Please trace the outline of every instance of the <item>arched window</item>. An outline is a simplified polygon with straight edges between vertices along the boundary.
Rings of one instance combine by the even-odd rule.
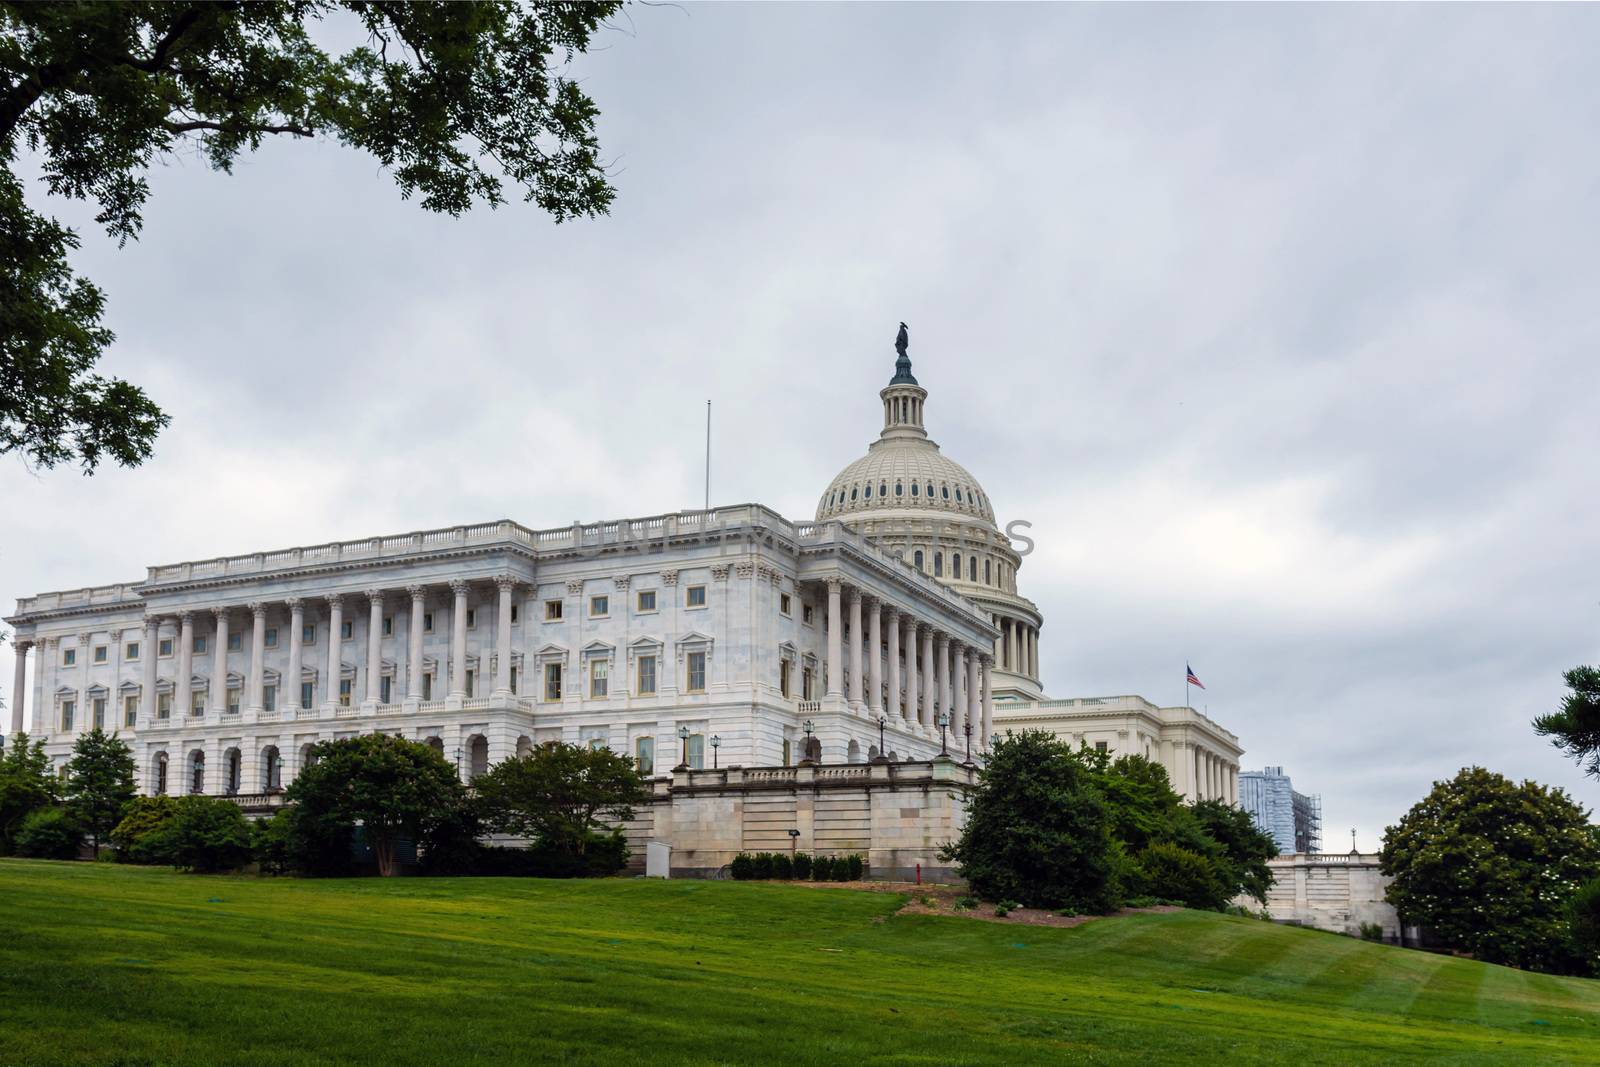
[[[919,487],[917,483],[913,483],[911,487],[911,495],[916,498],[919,494]]]
[[[986,558],[984,562],[984,584],[992,584],[991,564],[991,560]]]
[[[895,488],[895,495],[898,497],[903,496],[903,491],[904,487],[902,482],[897,481]]]
[[[977,582],[977,557],[972,555],[969,559],[969,581]]]
[[[865,486],[865,497],[870,500],[873,494],[873,488],[870,483]]]
[[[948,500],[950,499],[950,490],[947,484],[940,487],[941,489],[943,499]]]
[[[943,557],[941,552],[936,552],[934,556],[934,576],[939,577],[943,575]]]
[[[961,488],[957,487],[955,491],[955,498],[958,503],[963,503],[963,497]]]
[[[914,556],[914,567],[921,572],[924,568],[924,553],[921,549],[915,551]]]
[[[962,557],[960,553],[954,553],[952,559],[952,576],[959,580],[961,576]]]
[[[857,499],[858,489],[854,487],[852,487],[850,499],[853,501]]]
[[[886,482],[880,482],[879,493],[880,498],[887,496],[887,486]]]
[[[933,482],[927,483],[926,492],[928,498],[932,499],[935,495]]]

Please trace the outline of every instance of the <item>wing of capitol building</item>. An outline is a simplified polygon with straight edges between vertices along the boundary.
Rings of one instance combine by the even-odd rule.
[[[1076,742],[1161,761],[1186,797],[1237,800],[1238,738],[1191,708],[1159,707],[1137,696],[1047,699],[1039,683],[1040,609],[1017,591],[1023,558],[1000,528],[982,485],[927,437],[924,389],[912,374],[902,335],[895,375],[881,392],[884,425],[877,440],[827,486],[812,522],[793,521],[757,504],[537,529],[506,520],[151,566],[140,581],[22,597],[11,617],[17,657],[10,730],[38,737],[61,774],[77,737],[95,727],[117,732],[134,749],[141,792],[233,795],[252,815],[270,812],[319,742],[377,730],[430,744],[468,780],[495,763],[551,741],[604,746],[635,756],[654,796],[627,828],[636,859],[656,873],[709,874],[741,851],[865,852],[876,875],[947,874],[936,855],[963,823],[965,795],[996,732],[1041,727]]]

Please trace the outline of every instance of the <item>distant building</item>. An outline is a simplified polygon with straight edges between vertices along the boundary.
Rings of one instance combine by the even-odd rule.
[[[1238,777],[1238,804],[1250,813],[1256,824],[1276,841],[1281,855],[1314,854],[1321,851],[1321,821],[1320,796],[1302,794],[1293,790],[1290,778],[1284,775],[1281,766],[1241,772]]]

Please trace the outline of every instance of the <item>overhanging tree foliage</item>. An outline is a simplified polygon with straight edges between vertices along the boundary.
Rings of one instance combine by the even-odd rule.
[[[1565,672],[1564,678],[1570,690],[1558,711],[1534,718],[1533,725],[1537,734],[1550,737],[1555,745],[1576,761],[1587,775],[1600,778],[1600,668],[1581,666]]]
[[[548,858],[541,874],[609,874],[620,868],[626,857],[626,846],[612,825],[633,818],[634,806],[648,800],[647,788],[634,760],[605,748],[558,744],[538,747],[528,755],[503,761],[473,781],[483,823],[492,830],[530,839],[533,849]]]
[[[24,148],[36,156],[49,194],[94,202],[98,221],[119,242],[138,237],[149,189],[144,174],[151,165],[189,147],[226,172],[240,152],[275,136],[330,138],[370,154],[393,173],[404,198],[417,197],[426,209],[458,215],[477,202],[499,205],[510,187],[558,220],[605,213],[614,196],[599,158],[595,104],[562,69],[620,5],[614,0],[587,3],[531,2],[384,3],[349,0],[237,3],[127,2],[20,3],[0,0],[0,366],[0,453],[18,451],[41,468],[76,459],[87,474],[106,458],[130,467],[146,459],[167,417],[138,386],[93,374],[93,366],[114,337],[100,322],[104,294],[67,264],[78,236],[27,206],[15,169]],[[361,32],[363,44],[336,54],[323,47],[319,24],[340,16]]]
[[[19,732],[10,738],[0,759],[0,854],[7,854],[14,850],[17,834],[24,819],[32,813],[58,801],[57,784],[49,769],[50,762],[42,741],[31,741],[26,732]]]
[[[67,764],[68,776],[65,791],[67,806],[90,839],[97,854],[102,841],[119,823],[127,806],[136,796],[134,777],[135,763],[129,746],[119,738],[97,727],[75,740],[72,757]]]
[[[1468,767],[1448,781],[1440,782],[1394,826],[1386,829],[1380,869],[1393,879],[1386,896],[1406,922],[1421,924],[1446,943],[1472,953],[1477,959],[1537,970],[1564,971],[1579,969],[1573,958],[1568,904],[1582,884],[1600,874],[1600,832],[1589,822],[1588,813],[1561,790],[1526,781],[1519,784],[1479,767]]]

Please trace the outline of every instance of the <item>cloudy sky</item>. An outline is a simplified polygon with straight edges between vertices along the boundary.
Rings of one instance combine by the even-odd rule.
[[[373,161],[331,143],[272,144],[224,176],[189,158],[154,172],[145,237],[118,251],[75,204],[48,204],[85,233],[79,267],[104,287],[118,341],[104,368],[145,385],[174,417],[151,462],[136,471],[34,473],[0,460],[0,597],[141,578],[147,565],[507,516],[535,527],[699,506],[704,400],[715,401],[713,502],[760,501],[798,519],[877,432],[897,321],[907,320],[933,437],[982,481],[1003,519],[1028,519],[1037,544],[1019,580],[1047,617],[1040,650],[1052,696],[1131,694],[1179,702],[1186,658],[1210,688],[1196,701],[1243,739],[1246,767],[1279,764],[1323,800],[1329,847],[1366,847],[1436,780],[1469,763],[1565,786],[1592,806],[1600,791],[1528,729],[1528,719],[1559,701],[1563,669],[1600,659],[1598,257],[1600,9],[980,6],[634,7],[581,64],[620,194],[609,218],[558,226],[523,204],[452,221],[407,204]]]

